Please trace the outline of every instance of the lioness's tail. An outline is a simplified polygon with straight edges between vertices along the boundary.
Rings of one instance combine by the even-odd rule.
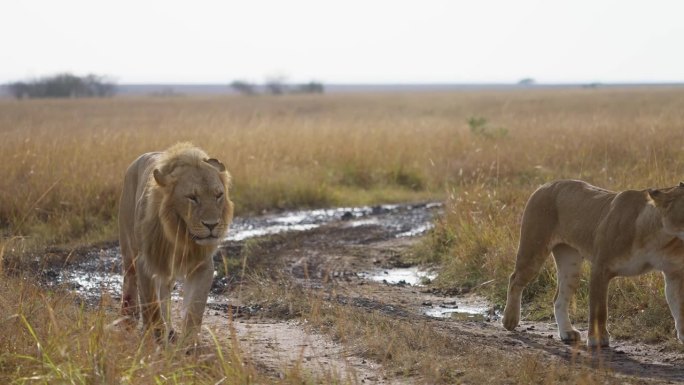
[[[532,194],[527,203],[523,214],[519,246],[516,258],[515,268],[509,279],[507,302],[503,318],[503,326],[510,331],[518,325],[520,318],[521,295],[523,290],[537,275],[550,252],[550,243],[556,226],[558,214],[556,208],[553,190],[554,184],[547,184],[542,186]]]

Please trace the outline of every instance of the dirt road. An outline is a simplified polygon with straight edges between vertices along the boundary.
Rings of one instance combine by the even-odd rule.
[[[436,333],[459,337],[461,341],[505,354],[533,355],[542,363],[576,364],[610,370],[612,378],[641,383],[684,383],[684,355],[672,349],[626,341],[613,341],[611,347],[598,352],[587,351],[583,346],[574,347],[563,344],[556,336],[555,322],[524,322],[514,333],[503,330],[496,310],[477,296],[446,297],[433,292],[427,282],[434,272],[411,268],[402,262],[401,254],[407,251],[429,227],[432,216],[439,213],[440,205],[422,204],[290,213],[238,220],[233,234],[221,249],[221,256],[239,261],[240,255],[247,256],[250,268],[259,271],[258,280],[285,279],[316,295],[324,303],[345,306],[423,324]],[[328,379],[340,378],[351,383],[377,384],[394,383],[422,383],[422,378],[390,371],[383,362],[364,357],[362,348],[348,346],[316,331],[305,318],[269,308],[269,302],[249,296],[251,281],[236,273],[216,280],[212,297],[205,316],[205,326],[218,336],[240,346],[245,358],[266,374],[279,379],[291,370],[301,370],[324,382]],[[120,279],[118,275],[117,248],[99,250],[63,271],[45,272],[56,281],[69,283],[89,301],[96,301],[103,289],[117,296]],[[580,328],[586,340],[586,325],[579,324]]]

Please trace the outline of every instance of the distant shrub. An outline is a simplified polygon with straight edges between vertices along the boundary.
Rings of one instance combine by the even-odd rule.
[[[272,76],[266,79],[265,86],[266,90],[270,93],[274,95],[281,95],[287,92],[289,87],[286,82],[286,77],[278,75],[276,76]]]
[[[116,88],[115,84],[104,77],[91,74],[83,77],[76,76],[68,73],[63,73],[26,82],[15,82],[8,85],[8,89],[13,96],[18,99],[27,98],[65,98],[88,97],[109,97],[114,95]]]
[[[242,80],[235,80],[230,83],[230,87],[236,92],[243,95],[256,95],[262,93],[275,95],[296,94],[321,94],[325,92],[324,84],[313,80],[306,83],[297,84],[288,82],[286,77],[282,75],[267,77],[263,84],[256,84]]]
[[[520,79],[518,82],[518,85],[527,86],[531,86],[536,84],[536,83],[535,79],[527,77],[527,78]]]

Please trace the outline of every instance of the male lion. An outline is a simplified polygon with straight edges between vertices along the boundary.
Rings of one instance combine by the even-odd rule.
[[[182,308],[184,337],[192,339],[197,336],[213,277],[213,256],[219,243],[227,231],[233,216],[233,205],[228,196],[230,176],[221,162],[208,156],[204,151],[187,143],[180,143],[165,151],[143,154],[130,165],[126,173],[120,203],[119,219],[121,251],[123,258],[122,314],[130,317],[133,323],[138,317],[138,289],[144,329],[153,331],[158,340],[173,337],[168,308],[169,295],[173,282],[178,278],[184,280],[184,295]]]
[[[605,190],[577,180],[562,180],[543,185],[532,194],[528,201],[523,214],[519,247],[514,271],[510,277],[507,299],[502,325],[510,331],[519,324],[522,289],[536,276],[549,253],[553,253],[557,269],[558,285],[554,303],[554,312],[560,337],[565,342],[578,342],[581,334],[572,326],[568,313],[569,303],[579,283],[581,262],[587,258],[591,263],[589,303],[590,310],[587,346],[592,347],[609,346],[609,335],[606,328],[607,312],[607,290],[612,277],[638,275],[655,269],[664,272],[666,298],[675,322],[678,338],[684,340],[684,182],[676,187],[654,190],[629,190],[618,193]]]

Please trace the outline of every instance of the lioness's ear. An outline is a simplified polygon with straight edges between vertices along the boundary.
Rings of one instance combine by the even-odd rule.
[[[162,174],[162,172],[158,169],[154,169],[153,174],[154,178],[158,185],[162,186],[162,187],[166,186],[170,182],[169,177],[168,175]]]
[[[684,187],[684,182],[680,181],[679,186],[680,187]]]
[[[652,202],[651,203],[655,204],[660,198],[662,194],[659,190],[651,189],[649,189],[648,192],[648,196]]]
[[[658,190],[654,189],[650,189],[649,188],[648,193],[650,197],[650,198],[655,200],[661,194],[663,194]]]
[[[670,202],[668,195],[664,192],[660,190],[653,189],[649,189],[648,192],[649,196],[655,205],[655,206],[662,207],[668,207]]]
[[[226,169],[224,165],[218,160],[214,158],[208,158],[210,159],[206,159],[203,161],[209,164],[215,168],[220,172],[222,172],[226,171]]]

